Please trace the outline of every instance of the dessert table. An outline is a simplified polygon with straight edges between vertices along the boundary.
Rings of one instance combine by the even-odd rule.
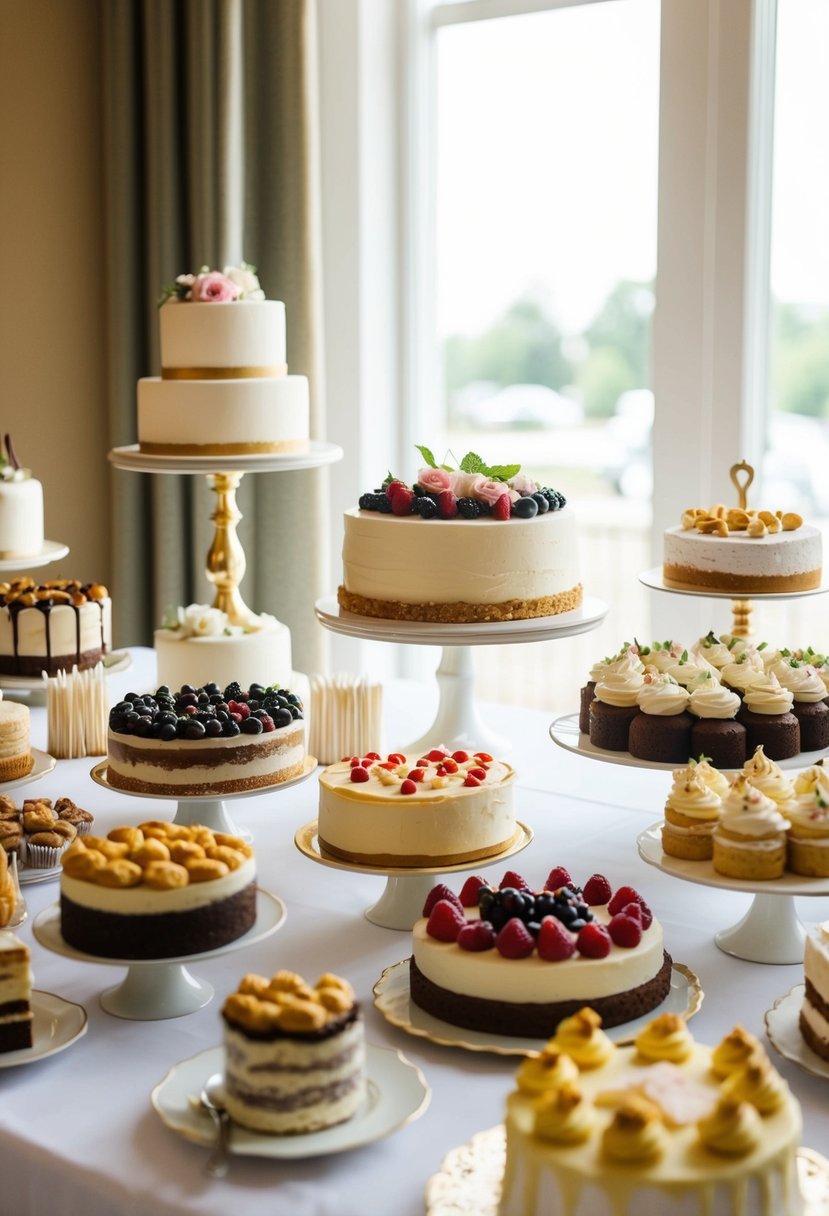
[[[441,1046],[390,1026],[372,1005],[372,988],[384,969],[409,955],[409,934],[379,927],[365,918],[364,910],[382,892],[385,877],[330,869],[310,862],[293,844],[296,829],[316,817],[317,784],[313,778],[292,788],[234,803],[234,820],[252,833],[261,885],[285,901],[288,919],[278,933],[257,943],[188,966],[216,989],[214,1000],[193,1014],[164,1020],[124,1020],[104,1012],[98,998],[118,974],[112,967],[68,958],[43,948],[32,935],[32,920],[59,897],[57,879],[23,886],[29,917],[17,932],[31,947],[35,987],[86,1007],[89,1031],[57,1055],[0,1071],[0,1211],[21,1215],[172,1216],[242,1211],[247,1216],[363,1216],[368,1212],[416,1216],[424,1211],[424,1187],[448,1150],[499,1122],[517,1060]],[[326,969],[348,976],[364,1006],[368,1042],[400,1050],[424,1071],[432,1101],[422,1117],[388,1136],[351,1152],[286,1161],[234,1155],[226,1178],[212,1180],[203,1172],[209,1149],[190,1143],[165,1126],[150,1104],[151,1091],[173,1066],[221,1042],[220,1002],[246,971],[270,973],[282,967],[298,971],[313,982]],[[486,716],[513,745],[509,758],[519,772],[516,815],[531,826],[535,836],[526,851],[509,862],[535,886],[555,864],[564,864],[580,883],[596,871],[639,888],[663,923],[669,952],[699,976],[706,998],[690,1026],[698,1039],[713,1044],[738,1021],[764,1040],[764,1012],[803,978],[800,965],[771,966],[740,961],[717,950],[713,935],[744,912],[751,897],[679,881],[645,864],[637,855],[636,835],[661,814],[670,774],[592,762],[554,747],[548,734],[552,713],[489,705]],[[88,775],[97,759],[59,761],[53,771],[15,793],[16,798],[67,795],[95,814],[94,832],[175,814],[171,801],[138,799],[99,787]],[[829,1083],[778,1056],[769,1045],[769,1054],[803,1105],[803,1143],[825,1154],[829,1148]],[[436,692],[401,681],[386,686],[384,749],[423,730],[434,717]],[[109,677],[111,701],[156,687],[153,651],[135,648],[131,670]],[[805,924],[829,918],[829,898],[797,899],[797,910]],[[33,746],[46,749],[46,709],[32,708]]]

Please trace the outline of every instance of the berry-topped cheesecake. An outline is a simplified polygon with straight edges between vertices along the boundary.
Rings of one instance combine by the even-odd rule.
[[[361,495],[358,508],[348,510],[344,516],[343,581],[337,593],[340,607],[358,615],[399,620],[456,623],[512,620],[556,615],[574,609],[582,602],[575,521],[562,493],[539,485],[516,465],[487,466],[475,453],[467,453],[456,470],[445,464],[438,467],[428,447],[418,448],[426,462],[411,485],[390,475],[378,489]]]
[[[269,688],[254,683],[245,691],[235,682],[222,689],[213,682],[198,689],[186,684],[175,694],[165,685],[146,695],[130,693],[110,711],[107,745],[107,769],[109,785],[129,790],[175,796],[207,796],[266,787],[287,781],[301,774],[306,754],[302,703],[299,697],[285,689]]]
[[[624,1023],[653,1010],[666,998],[670,985],[671,959],[664,949],[662,928],[639,893],[627,884],[613,891],[605,876],[595,874],[580,889],[563,867],[555,867],[541,889],[533,891],[519,874],[508,870],[499,887],[492,887],[477,875],[467,880],[458,896],[444,884],[437,885],[426,899],[422,917],[414,926],[410,976],[411,1000],[425,1011],[453,1025],[487,1033],[546,1039],[561,1021],[588,1003],[609,1027]]]
[[[391,753],[384,759],[377,752],[346,758],[326,768],[320,775],[318,834],[321,849],[343,860],[380,866],[431,866],[478,860],[498,854],[512,842],[516,831],[512,792],[514,769],[487,753],[435,748],[420,756]]]

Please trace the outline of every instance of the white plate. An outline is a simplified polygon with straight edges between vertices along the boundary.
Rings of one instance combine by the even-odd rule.
[[[822,585],[817,588],[795,591],[787,591],[760,593],[739,592],[677,586],[665,581],[663,575],[663,570],[660,566],[639,574],[639,582],[651,589],[678,594],[740,601],[763,600],[787,600],[829,593],[829,585]]]
[[[398,1130],[424,1113],[430,1101],[430,1089],[421,1071],[397,1050],[366,1044],[366,1056],[369,1094],[365,1106],[346,1122],[318,1132],[286,1136],[265,1135],[231,1124],[229,1147],[233,1154],[288,1160],[332,1154],[351,1150],[380,1139]],[[166,1126],[189,1140],[207,1146],[214,1143],[215,1132],[209,1116],[194,1108],[191,1098],[197,1097],[207,1079],[224,1068],[224,1048],[216,1045],[175,1066],[151,1093],[151,1104]]]
[[[245,934],[219,947],[196,954],[156,959],[125,959],[105,957],[85,953],[67,944],[62,937],[60,929],[60,906],[58,902],[45,908],[36,916],[32,926],[34,936],[39,944],[56,954],[81,961],[106,965],[115,965],[129,968],[183,963],[217,957],[229,952],[258,943],[278,930],[286,919],[285,905],[280,898],[261,888],[257,888],[256,919],[254,926]]]
[[[613,764],[653,770],[672,771],[683,766],[677,762],[658,762],[638,759],[627,752],[616,751],[599,748],[591,743],[588,735],[581,732],[579,728],[579,712],[559,716],[551,724],[549,730],[550,737],[558,746],[580,756],[599,760]],[[813,751],[798,754],[790,758],[776,762],[781,769],[795,769],[806,768],[818,763],[827,753],[823,751]]]
[[[303,771],[297,776],[287,781],[268,786],[232,792],[195,795],[171,794],[161,794],[157,792],[128,790],[110,784],[108,780],[108,767],[105,760],[92,767],[90,775],[94,782],[112,792],[132,798],[141,798],[189,803],[206,802],[213,803],[274,794],[302,783],[314,772],[318,765],[316,757],[307,755],[303,763]]]
[[[33,767],[29,774],[23,777],[0,783],[0,790],[6,791],[36,780],[50,772],[55,768],[56,762],[55,758],[45,752],[32,747]]]
[[[33,1016],[33,1047],[0,1054],[0,1069],[31,1063],[63,1050],[85,1034],[87,1029],[87,1014],[83,1007],[53,994],[39,990],[32,990],[31,1005]]]
[[[784,996],[779,998],[765,1015],[766,1032],[772,1045],[784,1058],[797,1064],[806,1071],[822,1078],[829,1079],[829,1061],[823,1059],[808,1046],[799,1029],[799,1016],[805,992],[805,985],[799,984],[794,987]]]
[[[659,820],[641,832],[637,839],[639,854],[643,860],[669,875],[706,886],[740,892],[793,896],[829,896],[829,878],[811,878],[786,871],[780,878],[767,880],[745,880],[722,875],[715,871],[711,860],[687,860],[665,854],[662,848],[661,832],[663,821]]]
[[[68,555],[69,551],[69,546],[63,543],[45,540],[41,549],[36,555],[21,556],[0,559],[0,573],[9,573],[29,570],[44,566],[59,560]]]
[[[20,866],[18,868],[18,879],[21,886],[37,884],[43,882],[50,881],[60,876],[62,869],[62,864],[57,866],[48,868],[31,868]]]
[[[511,621],[458,624],[434,622],[409,622],[366,617],[347,612],[339,607],[335,597],[324,597],[315,604],[316,618],[330,630],[347,636],[422,645],[481,645],[540,641],[575,635],[594,630],[608,613],[608,605],[595,597],[585,597],[581,606],[569,612],[553,616]]]
[[[417,1037],[423,1037],[436,1044],[507,1056],[525,1056],[530,1053],[541,1051],[546,1040],[504,1035],[488,1034],[454,1026],[431,1015],[421,1009],[410,999],[409,958],[385,969],[374,987],[375,1005],[388,1022]],[[670,989],[664,1002],[640,1018],[606,1030],[608,1035],[616,1044],[631,1043],[636,1035],[653,1017],[666,1012],[677,1013],[689,1019],[700,1009],[704,995],[697,976],[682,964],[673,964]]]
[[[188,456],[154,455],[140,452],[138,444],[111,449],[107,458],[118,469],[150,473],[185,474],[239,472],[277,472],[312,468],[337,462],[343,457],[343,449],[334,444],[311,440],[307,449],[301,452],[212,456]]]
[[[46,692],[46,677],[42,674],[38,676],[22,676],[0,675],[0,688],[13,692]],[[130,669],[132,665],[132,657],[129,651],[117,651],[104,656],[101,662],[107,675],[114,675]]]

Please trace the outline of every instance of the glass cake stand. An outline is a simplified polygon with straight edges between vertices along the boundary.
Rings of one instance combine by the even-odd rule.
[[[108,766],[105,760],[91,769],[90,775],[97,784],[112,792],[130,797],[177,802],[176,814],[171,822],[182,825],[200,825],[216,831],[238,836],[249,841],[253,838],[249,830],[237,827],[229,815],[224,804],[228,801],[274,794],[302,783],[315,771],[318,762],[315,757],[308,755],[303,762],[303,771],[296,777],[278,784],[213,796],[195,796],[167,795],[151,792],[127,790],[111,784],[108,779]]]
[[[315,862],[339,870],[387,877],[387,883],[381,898],[364,912],[365,918],[378,926],[397,930],[410,931],[421,915],[425,900],[439,875],[475,870],[497,864],[517,854],[529,845],[533,838],[533,831],[523,823],[516,821],[516,832],[510,844],[499,853],[486,858],[430,868],[374,866],[362,863],[354,863],[339,859],[321,849],[318,837],[318,822],[314,820],[298,829],[294,838],[296,846],[303,855]]]
[[[601,625],[609,606],[598,598],[586,596],[578,609],[560,615],[524,620],[462,624],[394,621],[359,616],[341,609],[333,596],[320,599],[315,606],[316,617],[325,628],[348,637],[402,644],[442,646],[442,656],[436,673],[439,701],[436,717],[426,734],[400,747],[405,753],[418,752],[441,743],[451,749],[485,750],[504,755],[510,744],[492,732],[480,718],[475,702],[472,647],[478,645],[530,643],[568,637],[591,631]]]
[[[724,953],[749,961],[771,964],[802,964],[806,932],[796,912],[794,900],[796,896],[829,897],[829,878],[811,878],[786,871],[778,880],[743,880],[716,873],[712,861],[694,861],[668,856],[662,849],[660,820],[641,832],[636,840],[639,854],[644,861],[665,873],[682,880],[724,890],[753,894],[754,898],[745,916],[734,925],[715,934],[715,943]]]
[[[60,907],[58,902],[42,910],[32,923],[33,934],[40,945],[56,954],[83,962],[129,968],[121,983],[101,993],[99,1003],[106,1012],[127,1020],[159,1020],[183,1016],[196,1011],[208,1003],[214,995],[213,986],[191,974],[185,964],[214,958],[260,942],[275,933],[285,921],[287,909],[280,898],[257,887],[255,924],[246,934],[218,948],[197,954],[158,960],[105,958],[76,950],[65,942],[61,934]]]

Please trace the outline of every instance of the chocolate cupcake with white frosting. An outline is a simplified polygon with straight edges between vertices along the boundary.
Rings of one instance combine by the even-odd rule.
[[[627,748],[637,759],[669,763],[685,763],[690,755],[692,718],[687,709],[691,694],[667,674],[646,674],[636,697],[640,713],[631,721]]]
[[[598,661],[590,669],[588,682],[580,689],[580,703],[579,728],[582,733],[589,734],[590,728],[589,710],[595,694],[596,684],[611,672],[622,672],[629,670],[643,674],[644,666],[636,652],[626,643],[618,654]]]
[[[630,725],[639,712],[637,700],[638,692],[645,682],[642,673],[629,667],[624,670],[607,672],[596,685],[589,713],[589,740],[594,746],[615,751],[627,751]]]
[[[710,680],[695,688],[690,697],[689,708],[693,721],[691,733],[691,755],[696,757],[704,755],[718,768],[732,769],[741,767],[745,761],[747,733],[743,724],[737,721],[736,716],[741,707],[741,700],[739,694],[723,685]]]
[[[814,666],[793,658],[788,661],[774,665],[780,684],[793,694],[792,712],[800,724],[800,751],[805,752],[823,750],[829,746],[829,708],[826,703],[826,687],[822,678]]]
[[[793,694],[781,686],[775,675],[768,673],[763,680],[759,680],[746,691],[743,703],[736,718],[745,726],[747,733],[747,753],[751,752],[761,744],[767,756],[773,760],[781,760],[796,756],[800,751],[800,728],[798,720],[792,712]]]

